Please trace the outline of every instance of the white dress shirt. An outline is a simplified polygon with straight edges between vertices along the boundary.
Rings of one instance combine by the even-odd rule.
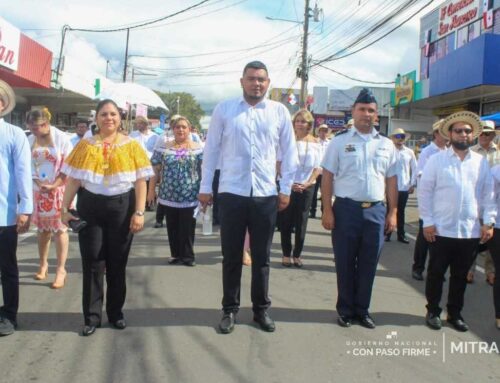
[[[398,191],[408,191],[412,187],[416,186],[417,168],[417,164],[415,155],[413,151],[409,148],[403,145],[401,149],[396,148],[397,158],[397,169]]]
[[[494,184],[495,198],[497,214],[498,216],[498,211],[500,211],[500,165],[495,165],[491,170],[492,175],[494,180]],[[500,219],[496,218],[495,228],[500,230]]]
[[[213,112],[205,144],[200,193],[211,193],[213,176],[220,156],[222,156],[219,189],[219,193],[226,192],[242,196],[253,196],[257,197],[277,195],[276,178],[276,172],[277,152],[279,147],[282,154],[280,192],[286,195],[290,194],[294,176],[298,164],[296,144],[290,116],[285,106],[280,103],[266,99],[253,106],[249,105],[242,97],[225,101],[217,105]]]
[[[354,127],[333,138],[327,148],[321,166],[328,171],[334,174],[334,189],[336,197],[349,198],[361,202],[376,202],[385,200],[385,179],[396,175],[396,150],[392,141],[381,135],[373,128],[371,134],[362,134]]]
[[[417,163],[417,177],[420,177],[427,162],[430,157],[435,154],[445,150],[448,149],[445,147],[441,148],[437,146],[434,142],[432,142],[422,150],[419,156]]]
[[[485,224],[495,223],[496,209],[494,200],[493,181],[487,160],[470,149],[462,162],[452,147],[433,156],[428,160],[421,177],[418,190],[418,201],[420,216],[423,220],[423,227],[435,226],[438,236],[453,238],[480,238],[480,217]]]
[[[147,152],[148,158],[152,157],[155,145],[159,137],[157,134],[148,129],[146,135],[138,130],[131,132],[129,136],[137,141],[143,148]]]
[[[320,167],[320,165],[322,158],[322,149],[319,143],[314,142],[302,141],[297,141],[298,165],[294,178],[294,183],[303,184],[307,182],[315,169]]]

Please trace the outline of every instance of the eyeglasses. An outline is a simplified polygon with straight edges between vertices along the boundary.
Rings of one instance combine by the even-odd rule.
[[[406,135],[404,134],[395,134],[393,137],[397,139],[405,139],[406,137]]]
[[[483,132],[482,131],[481,136],[483,136],[489,137],[495,135],[495,132]]]
[[[453,134],[454,133],[459,134],[466,133],[464,134],[468,135],[472,134],[472,129],[468,128],[462,128],[460,129],[452,129]]]

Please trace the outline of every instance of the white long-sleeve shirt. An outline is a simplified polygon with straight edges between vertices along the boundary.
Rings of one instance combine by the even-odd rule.
[[[429,158],[420,179],[418,191],[418,201],[420,216],[423,220],[423,227],[435,226],[439,236],[454,238],[480,238],[480,217],[485,224],[495,223],[496,211],[493,187],[493,181],[487,160],[470,149],[462,162],[452,147]]]
[[[491,170],[492,175],[494,180],[495,198],[496,206],[497,210],[497,214],[498,216],[498,211],[500,211],[500,165],[495,165]],[[497,217],[496,221],[495,226],[496,229],[500,229],[500,221]]]
[[[304,184],[308,181],[315,169],[320,168],[321,161],[322,159],[323,151],[319,143],[314,142],[302,141],[297,141],[297,149],[299,164],[295,173],[294,179],[294,183]]]
[[[442,148],[438,147],[434,142],[432,142],[422,150],[419,156],[417,163],[417,177],[421,176],[424,168],[429,158],[433,155],[442,151],[446,150],[446,147]]]
[[[397,159],[396,166],[398,186],[398,191],[408,191],[411,187],[416,185],[417,171],[417,165],[416,158],[414,152],[409,148],[403,145],[402,149],[396,148]]]
[[[221,162],[219,189],[219,193],[226,192],[243,196],[253,196],[257,197],[277,195],[276,178],[276,165],[278,148],[281,153],[281,171],[280,192],[289,196],[298,164],[296,143],[290,116],[285,106],[277,102],[266,99],[253,106],[249,105],[242,97],[225,101],[217,105],[213,112],[205,144],[200,193],[211,193],[213,176],[220,156]]]

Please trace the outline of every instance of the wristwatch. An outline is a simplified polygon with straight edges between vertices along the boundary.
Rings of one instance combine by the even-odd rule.
[[[144,216],[144,211],[140,210],[136,210],[134,214],[138,216]]]

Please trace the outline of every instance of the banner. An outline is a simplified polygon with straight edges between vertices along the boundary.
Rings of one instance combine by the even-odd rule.
[[[0,66],[8,68],[14,71],[17,71],[18,67],[20,44],[20,30],[16,28],[0,16]]]
[[[455,0],[453,1],[448,1],[440,7],[439,15],[438,38],[440,38],[457,30],[482,17],[479,11],[480,4],[480,0]]]

